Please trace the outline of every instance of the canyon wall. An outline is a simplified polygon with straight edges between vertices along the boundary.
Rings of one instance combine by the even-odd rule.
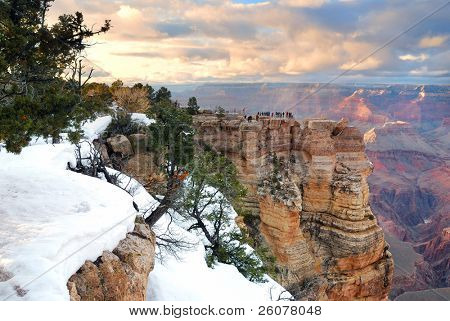
[[[367,178],[372,171],[372,166],[365,155],[363,137],[357,128],[347,127],[347,123],[316,119],[301,122],[291,119],[260,117],[258,121],[248,121],[238,114],[220,114],[204,113],[193,118],[197,130],[196,141],[200,146],[208,146],[230,158],[238,168],[240,181],[248,188],[248,194],[244,203],[245,215],[252,217],[249,228],[255,238],[260,237],[276,259],[278,280],[298,299],[343,300],[387,300],[393,274],[393,261],[383,234],[370,208]]]
[[[450,238],[448,233],[450,224],[450,197],[448,192],[450,188],[449,151],[449,119],[444,118],[440,126],[430,132],[422,133],[408,122],[398,121],[386,123],[382,126],[371,129],[365,135],[368,155],[374,164],[375,170],[368,180],[371,187],[371,204],[385,232],[398,239],[391,248],[396,262],[396,269],[392,297],[406,291],[425,290],[431,288],[446,287],[450,286]],[[416,252],[404,251],[402,246],[411,244]],[[414,263],[413,270],[408,268],[412,259]]]
[[[106,251],[94,262],[88,261],[70,278],[67,284],[71,300],[74,301],[145,301],[147,292],[148,276],[153,269],[154,265],[155,251],[155,236],[146,223],[142,220],[137,219],[134,230],[127,235],[112,252]]]

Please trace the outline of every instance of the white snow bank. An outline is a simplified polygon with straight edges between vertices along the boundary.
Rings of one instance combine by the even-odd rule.
[[[109,116],[102,116],[104,117],[99,117],[97,118],[93,121],[89,121],[85,123],[83,127],[84,135],[87,139],[91,141],[98,138],[101,133],[107,128],[113,117]]]
[[[264,283],[253,283],[246,279],[234,266],[225,264],[217,264],[213,269],[208,267],[205,261],[204,245],[199,242],[193,250],[183,251],[178,260],[172,256],[166,256],[161,264],[157,259],[154,270],[150,274],[147,296],[147,300],[188,301],[259,301],[276,300],[284,290],[278,283],[267,277],[268,282]],[[290,295],[286,293],[282,296],[288,298]]]
[[[131,115],[131,119],[137,122],[139,122],[145,125],[149,125],[156,122],[155,121],[154,119],[149,119],[145,114],[139,113],[132,113]]]
[[[101,117],[97,117],[94,121],[90,121],[86,122],[83,126],[84,134],[85,138],[91,141],[98,138],[100,134],[104,131],[112,120],[112,116],[105,116]],[[148,118],[145,114],[139,113],[131,113],[131,119],[136,122],[140,123],[147,126],[155,122],[155,120]]]
[[[65,300],[69,299],[66,283],[69,278],[87,259],[94,260],[105,250],[112,250],[133,226],[136,213],[132,205],[132,199],[127,193],[116,187],[98,179],[74,173],[65,169],[67,162],[73,160],[74,147],[69,144],[37,145],[25,148],[20,155],[7,154],[5,150],[0,151],[0,250],[0,270],[10,279],[0,283],[0,299],[20,300]]]

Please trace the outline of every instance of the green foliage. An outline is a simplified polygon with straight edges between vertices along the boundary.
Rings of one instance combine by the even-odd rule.
[[[108,104],[112,103],[112,95],[109,87],[107,84],[103,83],[91,82],[93,83],[87,83],[84,87],[82,91],[82,92],[84,99],[96,99]]]
[[[146,84],[144,87],[147,91],[147,97],[151,105],[152,103],[152,106],[155,102],[155,93],[156,95],[154,88],[150,85]]]
[[[272,162],[273,168],[272,175],[270,180],[270,184],[271,192],[274,195],[277,191],[281,190],[281,184],[280,179],[281,181],[280,175],[281,167],[281,163],[276,154],[274,152],[272,155]]]
[[[231,203],[239,204],[241,199],[246,193],[245,188],[239,183],[235,166],[226,158],[211,152],[203,152],[195,156],[193,161],[189,164],[188,169],[190,176],[184,187],[182,195],[179,199],[179,212],[183,219],[190,224],[189,230],[195,230],[202,234],[205,239],[205,246],[208,265],[212,266],[217,262],[232,264],[248,279],[255,282],[264,282],[264,275],[266,270],[259,258],[245,246],[246,240],[240,231],[236,228],[231,214],[233,210]]]
[[[0,111],[0,140],[4,140],[6,144],[6,149],[11,152],[20,153],[22,146],[26,146],[34,135],[39,135],[48,138],[52,138],[54,142],[58,141],[62,129],[70,127],[69,134],[69,138],[76,140],[81,134],[80,124],[86,119],[94,116],[93,110],[98,109],[95,101],[87,100],[79,101],[79,96],[72,91],[53,84],[47,86],[47,89],[40,95],[33,97],[26,95],[19,95],[15,96],[6,104],[2,104]]]
[[[242,197],[246,196],[246,191],[237,178],[237,170],[233,163],[228,158],[219,155],[210,150],[206,152],[199,152],[190,163],[187,168],[192,179],[193,184],[199,183],[199,188],[206,188],[206,186],[210,186],[216,189],[227,199],[231,202],[239,203]]]
[[[165,87],[161,87],[155,94],[154,98],[152,102],[155,104],[157,104],[166,101],[170,101],[171,99],[171,92]],[[151,89],[151,86],[150,87]]]
[[[187,110],[190,115],[194,115],[198,114],[198,112],[200,108],[197,102],[197,101],[196,97],[192,97],[190,98],[189,98]]]
[[[71,128],[73,138],[79,136],[81,121],[93,117],[98,112],[105,109],[105,104],[93,97],[84,97],[73,79],[66,81],[62,79],[65,71],[76,63],[80,54],[88,45],[87,40],[96,34],[106,32],[110,27],[108,20],[97,32],[85,26],[83,15],[79,12],[72,15],[62,15],[53,26],[46,25],[46,14],[53,0],[6,0],[0,2],[0,140],[5,142],[8,151],[19,153],[24,145],[25,147],[34,135],[57,140],[64,129]]]
[[[234,206],[235,209],[243,219],[243,221],[245,224],[245,228],[243,232],[246,236],[245,239],[245,243],[249,244],[255,251],[257,256],[260,258],[264,265],[265,273],[270,275],[272,278],[277,279],[278,277],[277,273],[276,260],[271,251],[267,246],[262,240],[262,237],[259,231],[259,226],[261,222],[259,216],[255,215],[251,211],[242,209],[239,207]],[[256,235],[254,234],[256,231]]]
[[[192,118],[186,111],[173,102],[168,99],[164,99],[152,105],[147,114],[149,118],[153,118],[156,122],[149,126],[149,148],[159,157],[154,157],[155,164],[161,168],[165,173],[167,181],[164,196],[158,206],[146,219],[148,225],[153,226],[172,206],[176,199],[179,190],[186,175],[185,167],[191,160],[194,154]]]
[[[121,88],[124,86],[123,80],[122,82],[120,79],[118,79],[112,83],[110,87],[110,90],[112,94],[116,89]]]
[[[279,275],[276,264],[276,259],[275,257],[267,246],[263,245],[258,245],[260,246],[254,246],[256,254],[261,260],[262,261],[264,265],[265,273],[269,275],[274,279],[278,279]]]
[[[229,233],[227,236],[233,241],[227,242],[222,242],[215,252],[207,249],[206,261],[209,267],[214,267],[215,262],[218,262],[235,266],[242,275],[252,282],[261,283],[266,282],[264,276],[268,271],[256,254],[243,245],[246,240],[240,233]]]
[[[192,118],[184,109],[177,107],[174,103],[169,100],[162,100],[151,107],[147,114],[149,118],[153,118],[156,122],[149,126],[150,142],[150,148],[161,156],[159,160],[161,163],[159,165],[164,168],[168,177],[172,177],[183,170],[184,167],[191,161],[194,152],[193,141],[193,137]]]
[[[226,112],[224,108],[220,106],[217,106],[215,111],[219,118],[221,118],[225,117],[225,112]]]
[[[118,112],[113,116],[112,120],[106,129],[103,134],[105,138],[117,135],[123,135],[128,136],[132,134],[140,133],[145,132],[146,128],[141,124],[132,120],[131,114],[124,112]]]

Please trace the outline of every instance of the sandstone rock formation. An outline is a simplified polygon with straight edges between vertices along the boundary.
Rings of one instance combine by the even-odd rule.
[[[160,156],[149,150],[148,142],[148,135],[143,133],[127,135],[117,135],[106,138],[106,144],[101,140],[94,140],[94,145],[101,155],[103,160],[107,166],[111,167],[135,179],[147,189],[157,194],[164,178],[155,162],[155,157]]]
[[[97,139],[98,140],[94,140],[93,143],[94,146],[100,154],[101,157],[105,164],[109,166],[111,164],[111,160],[109,156],[108,148],[106,144]]]
[[[122,135],[116,135],[116,136],[108,138],[107,140],[107,144],[112,151],[112,152],[121,154],[124,158],[125,157],[133,155],[133,149],[131,144],[129,140],[126,136]]]
[[[127,234],[126,238],[120,242],[112,252],[106,251],[94,262],[88,261],[70,278],[67,284],[71,300],[76,301],[140,301],[146,300],[146,292],[148,281],[148,275],[154,266],[155,244],[155,237],[153,233],[145,222],[138,220],[137,221],[133,232]]]
[[[196,140],[199,145],[207,145],[229,157],[237,166],[241,182],[248,188],[249,194],[245,201],[245,207],[253,216],[252,222],[257,222],[249,230],[261,235],[275,257],[277,262],[279,281],[298,299],[349,300],[386,300],[392,282],[393,264],[383,233],[370,209],[367,179],[373,168],[365,155],[363,137],[357,128],[346,127],[345,121],[339,122],[317,119],[300,122],[290,119],[272,119],[261,116],[259,121],[248,122],[241,116],[227,113],[223,118],[213,114],[200,114],[193,119],[197,130]]]
[[[333,84],[321,89],[318,94],[309,95],[317,89],[318,84],[234,84],[212,85],[206,84],[189,90],[174,94],[177,101],[185,101],[195,95],[205,108],[219,105],[230,111],[237,103],[246,107],[245,113],[255,113],[259,111],[275,112],[289,106],[295,106],[292,112],[303,117],[324,117],[336,120],[346,116],[353,125],[365,131],[371,130],[373,141],[367,145],[366,153],[375,166],[374,172],[369,178],[371,208],[384,231],[389,231],[398,241],[410,243],[420,256],[426,248],[435,249],[445,248],[445,244],[436,246],[440,242],[447,242],[442,235],[443,229],[450,227],[450,215],[448,197],[450,190],[449,162],[450,156],[450,87],[446,85],[364,85],[343,85]],[[420,287],[432,288],[449,286],[448,269],[446,265],[450,260],[450,251],[445,256],[427,255],[426,259],[433,271],[429,270],[419,260],[417,272],[422,275],[413,277],[419,280]],[[396,265],[405,259],[401,247],[390,248]],[[428,282],[437,278],[441,280],[438,284]],[[429,277],[434,270],[437,275]],[[411,274],[406,268],[403,273]],[[410,278],[407,283],[415,281]]]

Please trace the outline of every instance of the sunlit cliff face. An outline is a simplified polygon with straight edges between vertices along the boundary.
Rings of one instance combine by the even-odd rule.
[[[277,0],[266,1],[248,0],[145,0],[122,1],[102,0],[57,0],[51,10],[50,15],[53,22],[59,14],[78,10],[83,12],[89,25],[111,18],[113,27],[109,33],[98,39],[98,43],[88,51],[88,58],[95,67],[97,80],[110,81],[119,78],[129,82],[138,81],[173,83],[220,81],[327,81],[350,67],[355,69],[344,79],[354,81],[407,82],[449,82],[450,61],[448,17],[450,5],[443,9],[376,54],[358,64],[365,57],[427,14],[443,4],[439,1],[377,1]]]

